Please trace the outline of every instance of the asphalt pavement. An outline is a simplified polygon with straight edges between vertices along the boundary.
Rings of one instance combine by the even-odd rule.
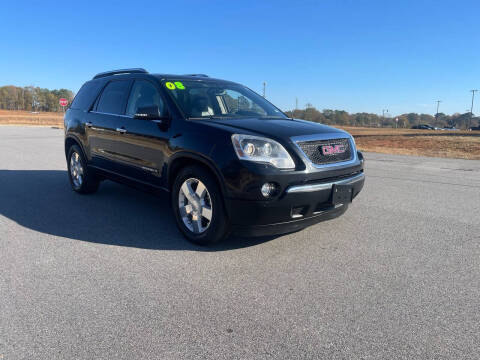
[[[176,229],[166,196],[155,196],[110,182],[103,182],[97,194],[84,196],[72,192],[67,179],[62,130],[49,128],[0,126],[0,359],[422,359],[479,359],[480,352],[480,161],[414,157],[366,153],[366,185],[344,216],[292,234],[270,238],[232,238],[212,248],[197,247],[187,242]]]

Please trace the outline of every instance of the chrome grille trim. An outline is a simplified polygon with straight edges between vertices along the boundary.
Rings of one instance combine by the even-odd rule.
[[[305,160],[312,166],[319,169],[341,166],[349,165],[358,162],[358,158],[356,146],[352,136],[345,132],[343,133],[326,133],[292,137],[290,138]],[[328,140],[341,139],[345,139],[346,137],[349,141],[351,152],[351,159],[346,161],[342,161],[334,163],[322,164],[318,165],[312,162],[306,153],[302,149],[298,144],[300,142],[317,141]]]

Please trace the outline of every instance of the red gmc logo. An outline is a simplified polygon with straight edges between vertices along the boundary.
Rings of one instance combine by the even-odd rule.
[[[344,145],[340,144],[335,144],[337,145],[325,145],[321,146],[322,154],[327,156],[332,155],[344,153],[346,150]]]

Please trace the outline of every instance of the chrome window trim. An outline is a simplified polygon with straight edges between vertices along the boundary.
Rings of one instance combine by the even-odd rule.
[[[323,183],[300,185],[291,186],[286,189],[286,193],[295,193],[314,192],[323,190],[330,189],[335,185],[343,185],[352,184],[356,182],[364,180],[365,176],[363,172],[358,174],[351,177],[335,181]]]
[[[133,119],[133,117],[128,115],[117,114],[101,112],[94,111],[90,111],[90,113],[105,115],[117,116],[122,117],[129,118]]]
[[[349,134],[345,132],[344,133],[337,132],[333,133],[326,133],[309,135],[290,137],[292,141],[303,156],[310,165],[318,169],[350,165],[355,163],[359,161],[355,144],[353,137]],[[301,148],[298,144],[298,142],[312,141],[331,140],[333,139],[348,139],[352,150],[352,156],[350,160],[327,164],[318,165],[312,162],[308,156]]]

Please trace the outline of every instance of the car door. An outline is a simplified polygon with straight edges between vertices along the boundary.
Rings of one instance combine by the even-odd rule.
[[[118,143],[119,136],[124,131],[122,128],[122,120],[125,116],[125,109],[132,80],[113,80],[106,85],[96,102],[92,111],[87,114],[86,129],[89,147],[93,165],[106,170],[117,172],[119,159],[118,152]]]
[[[122,172],[129,176],[138,180],[156,185],[160,185],[160,182],[168,148],[169,140],[169,127],[164,121],[157,119],[148,120],[135,118],[134,116],[141,108],[158,107],[159,111],[159,118],[166,115],[168,111],[166,107],[166,103],[161,94],[156,84],[148,80],[140,79],[136,79],[132,87],[127,105],[126,117],[122,118],[122,128],[126,131],[119,136],[118,147],[118,152],[123,165]]]

